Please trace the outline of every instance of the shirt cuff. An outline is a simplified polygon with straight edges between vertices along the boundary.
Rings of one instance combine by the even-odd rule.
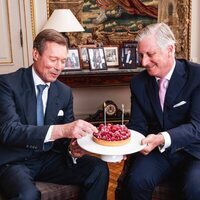
[[[161,153],[163,153],[166,149],[167,148],[171,145],[171,139],[169,133],[165,131],[166,132],[160,132],[160,134],[162,134],[164,138],[164,142],[165,140],[164,145],[161,145],[158,147]]]
[[[54,141],[50,139],[52,134],[52,131],[54,126],[52,124],[49,128],[45,138],[44,143],[50,142]]]

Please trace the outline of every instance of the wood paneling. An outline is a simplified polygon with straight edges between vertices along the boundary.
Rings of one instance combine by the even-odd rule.
[[[115,198],[115,191],[117,184],[117,180],[120,174],[123,167],[124,162],[123,161],[119,163],[110,163],[108,164],[110,172],[109,188],[108,189],[108,200],[114,200]]]
[[[98,70],[94,71],[96,72],[87,70],[68,72],[64,71],[63,72],[59,77],[59,80],[73,88],[89,87],[104,86],[122,86],[129,85],[132,78],[134,76],[143,69],[142,68],[132,69],[120,69],[116,68],[118,69],[109,69],[104,71],[102,70],[96,71]]]

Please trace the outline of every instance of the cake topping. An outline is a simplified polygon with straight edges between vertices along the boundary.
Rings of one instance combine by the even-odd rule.
[[[98,133],[93,133],[93,136],[99,139],[107,141],[119,141],[129,139],[131,134],[128,128],[124,125],[114,124],[115,125],[109,124],[108,124],[105,126],[104,124],[100,124],[98,128]]]

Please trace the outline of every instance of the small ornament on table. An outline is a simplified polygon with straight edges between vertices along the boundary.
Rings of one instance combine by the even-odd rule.
[[[104,124],[106,127],[106,103],[104,101]]]
[[[124,124],[124,104],[122,104],[122,127]]]

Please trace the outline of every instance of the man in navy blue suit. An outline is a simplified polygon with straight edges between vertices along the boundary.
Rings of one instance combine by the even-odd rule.
[[[150,200],[152,197],[152,192],[156,186],[175,172],[180,182],[180,187],[185,199],[190,200],[198,200],[200,197],[200,163],[200,71],[200,65],[192,63],[182,59],[182,60],[175,59],[175,39],[170,27],[163,23],[157,23],[148,26],[141,30],[136,38],[138,42],[138,50],[141,61],[141,65],[146,69],[131,80],[130,88],[131,86],[131,115],[128,127],[143,134],[145,137],[141,143],[146,145],[142,151],[132,156],[132,162],[125,180],[125,190],[124,194],[129,194],[123,199],[142,200]],[[164,80],[166,81],[164,88],[166,91],[163,106],[161,105],[159,95],[160,93],[158,83]]]
[[[74,121],[72,90],[68,87],[56,79],[64,68],[67,54],[67,45],[66,40],[61,34],[54,30],[50,29],[40,32],[36,37],[33,44],[33,65],[27,68],[22,68],[12,73],[0,76],[0,189],[3,193],[6,199],[25,200],[35,200],[41,198],[41,194],[36,187],[35,181],[51,182],[65,185],[72,184],[80,185],[81,189],[81,199],[85,199],[89,200],[96,199],[102,200],[106,199],[109,174],[107,164],[98,158],[87,155],[85,151],[79,147],[76,139],[97,131],[96,127],[86,121],[80,120]],[[42,94],[44,118],[44,125],[38,125],[36,112],[37,102],[36,97],[38,93],[37,85],[42,84],[47,85]]]

